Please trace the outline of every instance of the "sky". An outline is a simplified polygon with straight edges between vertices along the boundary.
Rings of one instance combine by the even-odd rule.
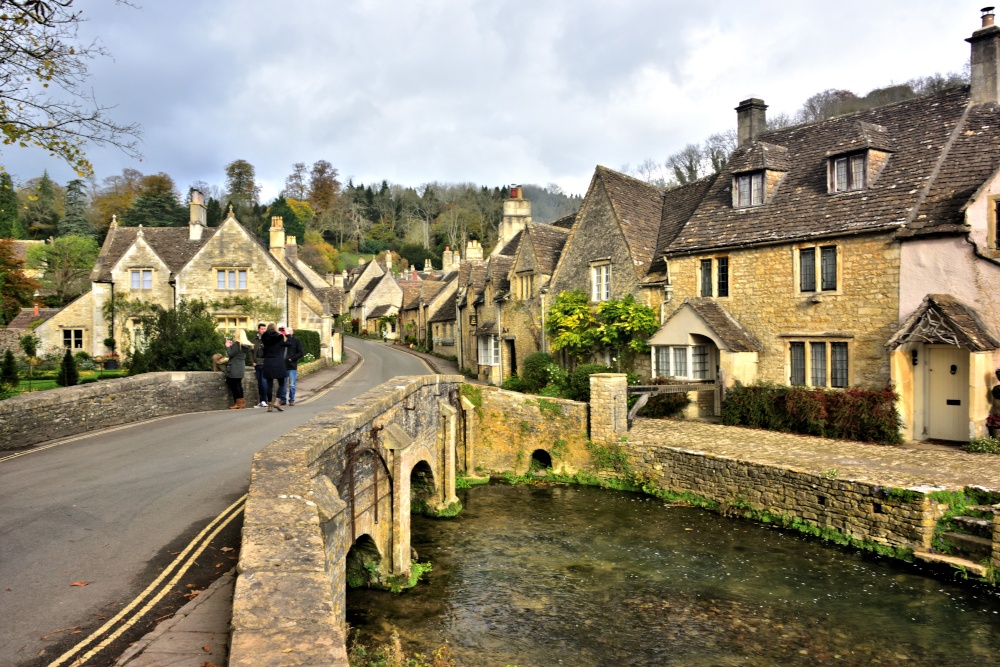
[[[132,7],[109,0],[75,0],[86,21],[80,39],[98,38],[112,56],[91,62],[89,88],[117,121],[142,125],[141,162],[107,146],[87,149],[98,181],[128,168],[171,175],[183,194],[195,180],[223,187],[226,165],[239,158],[254,164],[264,203],[278,196],[294,163],[326,160],[355,183],[391,182],[416,187],[429,182],[469,182],[492,186],[517,183],[557,184],[568,194],[585,194],[596,164],[616,169],[651,158],[660,161],[687,145],[736,126],[735,105],[749,97],[761,97],[770,113],[794,113],[808,96],[826,89],[848,89],[860,95],[879,87],[938,72],[961,71],[970,54],[965,38],[980,27],[981,0],[841,1],[623,0],[199,0],[135,0]],[[46,171],[62,185],[74,177],[67,165],[39,150],[2,146],[0,161],[18,182]]]

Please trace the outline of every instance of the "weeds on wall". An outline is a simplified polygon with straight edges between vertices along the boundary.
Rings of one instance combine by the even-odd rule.
[[[415,652],[412,657],[408,657],[402,648],[398,631],[394,628],[387,643],[381,646],[365,647],[357,633],[353,636],[351,645],[348,650],[348,659],[351,667],[457,667],[457,663],[452,657],[447,645],[439,648],[429,657]]]
[[[733,387],[727,391],[722,407],[722,420],[724,424],[803,434],[884,444],[902,444],[901,421],[895,407],[898,396],[893,388],[832,390],[791,387],[769,383],[756,383],[751,385]]]

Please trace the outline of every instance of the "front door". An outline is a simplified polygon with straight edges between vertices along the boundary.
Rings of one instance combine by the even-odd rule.
[[[969,354],[966,349],[950,346],[928,347],[927,385],[928,389],[927,437],[934,439],[965,441],[969,439]]]
[[[515,341],[514,339],[506,339],[507,349],[507,354],[509,362],[509,372],[508,376],[513,376],[517,374],[517,363]]]

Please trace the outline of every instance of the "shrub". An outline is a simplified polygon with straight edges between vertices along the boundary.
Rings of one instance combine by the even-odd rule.
[[[590,375],[597,373],[603,373],[614,372],[611,368],[602,364],[581,364],[574,369],[569,375],[566,390],[566,397],[572,400],[585,402],[589,402],[590,398]]]
[[[8,348],[4,354],[2,369],[0,369],[0,383],[5,383],[12,386],[17,386],[19,381],[19,376],[17,366],[13,352]]]
[[[964,446],[965,450],[971,453],[1000,454],[1000,440],[992,437],[983,437],[981,438],[973,438],[968,444]]]
[[[514,375],[507,378],[502,382],[501,387],[503,389],[523,393],[528,391],[526,383],[522,378],[516,375]]]
[[[646,405],[637,412],[637,416],[652,418],[662,418],[675,416],[684,410],[691,402],[687,393],[674,393],[670,394],[662,394],[651,397]]]
[[[74,386],[78,383],[79,375],[76,367],[76,363],[70,348],[66,348],[56,380],[57,385],[65,387]]]
[[[536,392],[549,383],[549,375],[547,371],[547,367],[555,362],[552,356],[545,352],[536,352],[527,356],[521,364],[520,372],[520,376],[526,391],[532,392]]]
[[[321,340],[319,332],[311,330],[305,330],[295,329],[294,336],[298,338],[302,343],[304,352],[308,354],[312,354],[314,358],[319,358],[321,350]]]
[[[81,350],[74,354],[74,358],[76,362],[77,369],[83,371],[95,370],[96,364],[91,356],[86,352]]]
[[[158,371],[194,371],[211,369],[212,354],[223,348],[223,334],[217,330],[215,318],[205,303],[199,300],[181,300],[174,309],[165,309],[159,306],[153,306],[153,314],[142,318],[143,327],[148,334],[145,349],[134,352],[129,369],[129,375]]]
[[[898,444],[902,442],[900,430],[901,422],[895,408],[897,395],[892,388],[831,390],[784,386],[771,383],[758,383],[747,386],[737,386],[728,390],[722,408],[723,424],[747,426],[756,428],[886,444]]]

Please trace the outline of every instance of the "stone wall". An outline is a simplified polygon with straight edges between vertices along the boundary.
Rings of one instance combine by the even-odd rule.
[[[819,527],[831,527],[853,538],[894,547],[917,550],[928,548],[941,507],[933,504],[925,493],[915,492],[920,500],[908,501],[888,496],[885,490],[868,483],[826,477],[804,472],[663,446],[629,442],[625,447],[631,467],[637,475],[651,478],[661,488],[680,493],[693,493],[725,504],[748,503],[756,509],[763,509],[804,520]]]
[[[224,409],[231,405],[230,393],[220,372],[159,372],[19,395],[0,402],[0,450],[16,449],[48,440],[157,417],[216,409]],[[257,396],[254,374],[250,371],[244,379],[244,389],[248,405],[252,405]]]
[[[571,473],[590,467],[590,455],[586,446],[588,438],[588,405],[580,402],[529,395],[488,386],[465,385],[463,407],[465,411],[465,448],[459,451],[460,467],[470,474],[482,472],[497,475],[508,470],[521,475],[529,469],[533,452],[542,450],[548,453],[556,470]]]
[[[462,376],[398,377],[318,416],[255,454],[244,520],[243,541],[234,596],[229,666],[325,665],[347,667],[345,640],[345,561],[350,547],[364,534],[372,538],[381,551],[383,576],[409,572],[409,482],[414,466],[423,461],[432,468],[438,504],[453,502],[458,394]]]

